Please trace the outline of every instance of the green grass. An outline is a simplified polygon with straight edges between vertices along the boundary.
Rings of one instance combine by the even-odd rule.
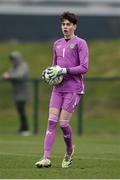
[[[80,136],[74,135],[74,141],[76,146],[74,160],[72,166],[68,169],[61,169],[61,163],[64,153],[64,143],[60,134],[56,136],[56,141],[54,145],[52,155],[52,167],[43,169],[36,169],[34,164],[39,158],[42,154],[43,146],[43,136],[38,136],[22,137],[15,135],[8,135],[10,136],[2,135],[0,138],[0,179],[7,179],[11,178],[12,179],[17,178],[17,179],[21,178],[26,179],[55,179],[53,178],[60,179],[101,179],[115,179],[120,178],[120,135],[105,135],[99,136],[95,135],[87,136]]]
[[[52,54],[52,44],[51,42],[39,43],[22,43],[18,44],[14,43],[10,43],[9,42],[7,43],[0,43],[0,61],[2,61],[2,63],[0,67],[0,74],[9,69],[10,63],[8,57],[11,51],[18,50],[22,53],[25,60],[29,65],[30,69],[30,75],[33,77],[38,77],[42,71],[47,66],[51,64]]]
[[[119,68],[120,64],[120,39],[116,40],[94,40],[88,41],[89,51],[89,60],[90,58],[89,65],[89,71],[86,76],[108,76],[106,77],[113,76],[119,76],[120,74]],[[0,73],[1,73],[8,69],[9,65],[10,65],[8,57],[9,53],[14,50],[18,50],[22,53],[25,60],[26,60],[30,67],[30,72],[31,76],[38,77],[39,75],[45,67],[50,65],[52,61],[52,48],[53,42],[35,43],[12,43],[6,42],[4,43],[0,43],[0,61],[2,62],[0,68]]]
[[[2,62],[0,66],[0,75],[9,68],[10,64],[8,57],[9,53],[14,50],[18,50],[22,52],[23,56],[30,67],[30,77],[36,77],[36,78],[40,77],[42,70],[51,64],[52,58],[52,46],[53,42],[35,43],[11,43],[0,43],[0,61]],[[90,41],[88,42],[89,48],[89,60],[90,58],[89,66],[89,70],[86,76],[90,77],[91,76],[103,76],[107,77],[114,76],[120,76],[120,48],[119,43],[120,45],[120,39],[116,40],[102,40],[96,41],[98,40]],[[120,81],[104,82],[97,82],[92,81],[86,83],[86,98],[85,103],[86,101],[85,107],[87,115],[98,116],[102,113],[108,115],[108,111],[102,112],[102,109],[108,107],[109,111],[112,115],[115,114],[115,120],[119,115],[118,111],[120,106],[119,96],[120,88]],[[3,113],[4,109],[6,114],[6,108],[10,109],[11,103],[10,97],[11,87],[6,83],[1,82],[0,85],[0,105]],[[50,93],[51,88],[44,83],[40,84],[40,99],[42,103],[42,113],[44,117],[47,110],[45,107],[48,101]],[[31,92],[33,99],[33,90],[31,85],[32,93]],[[31,101],[31,107],[33,102]]]
[[[83,116],[83,136],[78,136],[76,132],[78,131],[78,122],[79,118],[77,112],[73,115],[71,123],[73,128],[75,145],[76,147],[74,161],[72,167],[68,169],[61,169],[61,163],[64,153],[64,144],[59,128],[58,130],[56,142],[53,148],[52,167],[44,169],[35,169],[34,164],[39,158],[42,153],[43,147],[43,139],[46,127],[48,115],[48,105],[51,88],[44,83],[40,83],[39,100],[39,136],[21,137],[16,132],[19,127],[18,116],[13,103],[11,95],[11,86],[7,83],[0,83],[0,179],[12,179],[16,178],[31,179],[46,179],[50,178],[65,179],[83,179],[81,178],[90,179],[106,179],[120,179],[120,129],[119,131],[120,123],[120,100],[119,102],[120,96],[119,94],[120,90],[120,81],[116,81],[92,82],[86,82],[86,93],[84,97],[84,102],[83,107],[84,111]],[[30,77],[39,77],[43,69],[51,64],[52,54],[52,42],[46,42],[44,43],[24,43],[20,44],[10,43],[0,43],[0,75],[7,70],[10,64],[8,58],[9,53],[14,50],[20,50],[30,67]],[[89,41],[90,59],[88,77],[93,76],[103,76],[107,77],[120,75],[120,38],[119,40],[97,41]],[[33,87],[31,83],[31,97],[27,107],[28,119],[29,117],[30,130],[33,131],[33,101],[34,103]]]
[[[83,115],[84,123],[83,121],[84,129],[84,133],[119,133],[120,119],[120,111],[119,113],[120,105],[120,81],[86,81],[86,93],[84,97],[84,111]],[[14,43],[6,42],[4,43],[0,43],[0,63],[1,61],[0,70],[0,75],[9,68],[10,65],[8,57],[9,53],[14,50],[18,50],[21,51],[26,61],[30,67],[30,77],[39,77],[43,69],[51,64],[52,56],[52,42],[36,43]],[[89,66],[89,70],[86,76],[90,77],[93,76],[103,76],[107,77],[114,76],[120,76],[120,39],[116,40],[93,40],[88,42],[89,48],[89,55],[90,59]],[[11,86],[6,82],[0,82],[0,112],[1,126],[0,130],[3,132],[5,130],[2,125],[7,129],[6,125],[12,122],[14,127],[14,119],[17,119],[17,115],[15,112],[11,95]],[[41,125],[43,130],[45,127],[46,121],[48,114],[48,105],[51,91],[51,87],[44,83],[40,83],[39,98],[39,105],[40,123],[40,127]],[[33,85],[31,82],[30,86],[31,94],[31,98],[29,103],[27,107],[27,111],[29,116],[30,122],[33,118],[33,110],[34,98],[33,89]],[[76,130],[78,117],[75,114],[72,122],[74,127]],[[31,126],[34,124],[31,121]]]

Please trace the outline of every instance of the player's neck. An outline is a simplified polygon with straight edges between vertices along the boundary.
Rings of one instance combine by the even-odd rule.
[[[69,36],[64,36],[65,39],[71,39],[76,35],[73,34]]]

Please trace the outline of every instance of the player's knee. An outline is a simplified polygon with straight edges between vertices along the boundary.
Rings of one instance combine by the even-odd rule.
[[[49,116],[52,115],[58,117],[59,115],[60,110],[55,108],[50,108],[49,111]]]
[[[60,120],[59,123],[60,127],[63,128],[61,127],[65,127],[69,126],[69,120]]]
[[[49,114],[48,121],[58,122],[58,116],[55,114]]]

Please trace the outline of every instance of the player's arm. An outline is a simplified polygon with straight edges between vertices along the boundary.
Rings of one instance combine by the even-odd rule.
[[[58,66],[56,67],[50,67],[48,70],[51,77],[55,78],[57,76],[63,75],[68,73],[71,74],[83,74],[87,72],[88,70],[88,48],[87,44],[83,39],[82,43],[79,43],[78,46],[78,50],[80,65],[78,66],[67,68],[62,68]]]
[[[89,57],[87,56],[89,56],[87,43],[84,41],[83,40],[81,44],[78,44],[78,50],[80,65],[78,66],[72,67],[67,69],[67,72],[71,74],[83,74],[87,72],[88,71],[88,67]]]

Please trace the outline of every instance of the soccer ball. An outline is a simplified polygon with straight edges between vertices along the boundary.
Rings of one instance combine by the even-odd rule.
[[[62,75],[60,76],[59,76],[54,79],[50,79],[48,83],[50,84],[48,85],[57,85],[61,83],[63,79],[63,75]]]
[[[45,81],[46,82],[50,85],[57,85],[61,83],[63,79],[63,75],[57,77],[53,79],[52,79],[48,73],[48,68],[44,70],[42,76]]]

